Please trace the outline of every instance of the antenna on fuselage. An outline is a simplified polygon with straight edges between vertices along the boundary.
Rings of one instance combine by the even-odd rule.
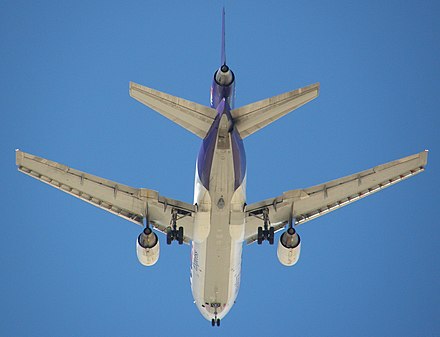
[[[226,65],[226,60],[225,41],[225,7],[223,7],[222,16],[222,37],[221,41],[222,45],[221,46],[221,65]]]

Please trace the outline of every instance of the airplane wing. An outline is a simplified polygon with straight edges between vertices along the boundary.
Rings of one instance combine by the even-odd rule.
[[[245,210],[246,214],[245,241],[249,244],[256,241],[258,227],[263,225],[262,213],[264,208],[269,210],[269,219],[276,232],[281,229],[292,219],[296,226],[304,223],[354,202],[424,171],[427,162],[428,150],[406,157],[348,176],[309,188],[288,191],[277,197],[248,205]]]
[[[137,189],[92,175],[46,159],[35,156],[31,154],[16,150],[16,162],[19,171],[93,205],[141,226],[145,217],[149,219],[150,223],[158,230],[166,234],[167,229],[170,225],[172,209],[176,209],[178,213],[177,226],[184,227],[184,242],[189,243],[193,235],[193,222],[195,210],[194,205],[163,197],[156,191],[143,188]]]
[[[316,83],[308,86],[276,96],[266,99],[232,110],[231,114],[234,119],[234,123],[242,138],[243,139],[268,125],[283,116],[309,102],[318,96],[320,84]]]
[[[203,139],[204,139],[212,124],[217,114],[216,110],[212,108],[171,95],[131,82],[130,83],[130,96],[164,116],[179,125]]]

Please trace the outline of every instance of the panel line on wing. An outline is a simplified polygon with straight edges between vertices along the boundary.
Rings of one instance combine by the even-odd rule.
[[[424,166],[419,168],[403,174],[372,187],[348,197],[326,206],[325,208],[321,208],[305,214],[300,215],[299,219],[297,218],[294,225],[299,225],[332,211],[347,205],[353,202],[370,195],[399,182],[420,173],[424,171]]]
[[[143,219],[142,215],[129,212],[110,203],[91,196],[72,187],[45,176],[29,169],[23,166],[19,166],[18,170],[23,173],[51,186],[61,190],[66,193],[78,198],[88,203],[117,215],[127,220],[139,225],[143,225]]]

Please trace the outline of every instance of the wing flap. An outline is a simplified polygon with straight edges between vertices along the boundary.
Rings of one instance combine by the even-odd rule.
[[[143,188],[137,189],[89,174],[69,167],[65,165],[17,150],[16,155],[16,162],[19,171],[84,201],[141,226],[145,217],[161,232],[165,233],[171,222],[171,213],[173,208],[177,209],[179,213],[177,225],[184,227],[185,242],[192,240],[193,226],[193,215],[196,211],[194,205],[161,196],[157,191]]]
[[[316,83],[309,86],[292,91],[266,99],[235,109],[231,111],[231,113],[238,131],[243,139],[248,136],[261,129],[290,112],[309,102],[318,96],[320,84]]]
[[[390,163],[378,166],[372,169],[368,170],[307,189],[303,190],[305,197],[297,199],[286,191],[285,196],[286,200],[296,200],[294,210],[298,215],[296,218],[296,225],[301,224],[332,211],[377,192],[424,171],[427,158],[427,151],[422,153],[404,158]]]
[[[351,175],[309,188],[289,191],[280,196],[249,205],[246,209],[246,232],[245,236],[248,243],[253,242],[256,238],[256,232],[261,223],[259,215],[264,208],[269,208],[269,219],[276,229],[284,226],[291,218],[295,219],[295,225],[299,225],[347,205],[402,181],[424,171],[427,161],[428,150],[417,154],[406,157]]]
[[[115,214],[137,224],[142,225],[143,214],[145,211],[145,203],[139,195],[139,190],[82,172],[61,164],[20,151],[16,151],[16,162],[18,170],[30,176],[78,198],[100,208]]]
[[[130,96],[145,105],[158,112],[165,117],[188,130],[203,139],[209,130],[217,114],[215,109],[168,94],[131,82],[130,83]]]

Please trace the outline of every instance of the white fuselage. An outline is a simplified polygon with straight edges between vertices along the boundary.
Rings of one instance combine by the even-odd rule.
[[[194,203],[197,204],[198,210],[195,215],[194,234],[191,251],[191,286],[195,303],[202,314],[206,319],[223,318],[231,308],[237,296],[240,284],[242,247],[244,234],[244,216],[245,190],[246,178],[236,190],[234,186],[234,167],[230,133],[228,131],[228,121],[226,115],[222,115],[216,141],[209,182],[209,190],[204,187],[199,178],[196,164]]]

